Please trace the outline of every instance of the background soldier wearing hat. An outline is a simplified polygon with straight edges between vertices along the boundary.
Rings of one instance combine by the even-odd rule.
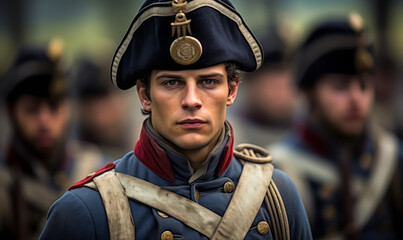
[[[236,97],[239,83],[237,68],[246,71],[255,71],[262,63],[262,53],[260,45],[229,1],[199,0],[188,1],[177,0],[173,1],[146,1],[141,8],[115,54],[111,71],[112,82],[122,89],[127,89],[135,85],[145,114],[151,115],[145,121],[134,151],[96,172],[74,185],[50,208],[47,222],[40,239],[159,239],[273,239],[311,239],[310,230],[302,203],[292,181],[283,173],[272,168],[270,155],[264,149],[251,145],[242,145],[233,150],[234,134],[230,124],[225,121],[227,106],[232,105]]]
[[[77,135],[74,139],[78,140],[77,144],[80,149],[93,149],[98,152],[99,156],[108,161],[114,160],[126,153],[128,149],[131,149],[134,143],[133,121],[143,121],[143,119],[134,119],[133,115],[133,111],[129,110],[134,107],[129,104],[134,101],[132,95],[120,93],[110,82],[109,78],[110,54],[107,59],[103,56],[96,58],[89,56],[80,60],[74,75],[74,84],[76,92],[75,105],[77,112],[77,122],[75,126]]]
[[[269,147],[269,151],[275,156],[275,163],[289,174],[296,184],[300,192],[310,220],[314,238],[337,239],[401,239],[402,198],[402,182],[401,178],[402,164],[401,150],[395,137],[372,124],[369,118],[373,99],[373,84],[374,58],[372,46],[359,15],[352,14],[347,18],[330,19],[323,22],[313,30],[301,47],[296,68],[296,76],[299,88],[306,94],[309,115],[283,143]]]
[[[80,171],[96,170],[100,165],[90,165],[88,161],[76,162],[76,157],[67,144],[67,139],[70,116],[70,104],[65,70],[63,69],[61,56],[63,43],[59,40],[54,40],[47,46],[27,46],[20,51],[13,65],[2,83],[2,89],[5,99],[7,113],[10,121],[11,131],[10,141],[4,155],[4,160],[0,169],[0,239],[37,239],[45,223],[47,210],[54,201],[73,183],[84,176]],[[84,166],[90,166],[86,170]]]
[[[12,131],[8,147],[5,153],[5,158],[1,184],[2,197],[1,216],[1,239],[33,239],[38,237],[46,216],[46,209],[59,195],[57,191],[65,187],[67,170],[71,165],[71,160],[64,149],[65,139],[70,113],[65,75],[60,66],[61,42],[53,42],[49,47],[35,46],[23,48],[18,55],[14,64],[3,82],[2,88],[6,97],[5,101]]]
[[[264,146],[279,141],[289,132],[295,108],[296,92],[292,79],[290,59],[290,47],[282,33],[280,28],[272,24],[262,39],[262,43],[264,51],[264,60],[260,69],[254,72],[245,74],[245,81],[242,82],[243,87],[239,92],[237,107],[230,109],[228,119],[237,131],[236,143],[241,143],[246,142]]]

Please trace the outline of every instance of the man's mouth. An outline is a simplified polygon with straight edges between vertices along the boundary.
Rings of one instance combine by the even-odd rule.
[[[204,126],[207,122],[201,119],[193,118],[191,119],[186,119],[179,122],[178,124],[183,127],[186,128],[190,129],[195,128],[200,128]]]

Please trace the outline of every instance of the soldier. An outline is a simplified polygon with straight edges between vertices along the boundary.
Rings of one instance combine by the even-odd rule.
[[[0,169],[0,239],[37,239],[46,221],[46,213],[50,206],[71,184],[85,176],[79,172],[100,168],[92,164],[92,160],[88,160],[78,163],[74,154],[66,143],[70,116],[70,105],[65,71],[62,66],[61,61],[62,42],[54,39],[48,46],[29,46],[21,49],[12,68],[6,76],[1,89],[4,91],[6,107],[11,127],[11,138]],[[90,166],[87,170],[85,166]]]
[[[290,53],[289,47],[279,29],[274,26],[270,26],[268,31],[262,40],[265,58],[260,69],[254,72],[245,74],[246,81],[242,82],[244,86],[238,99],[238,106],[230,111],[229,110],[228,119],[237,131],[236,143],[240,143],[247,142],[264,146],[278,141],[284,137],[291,127],[291,121],[293,116],[295,99],[295,88],[292,79],[289,61]]]
[[[117,89],[108,81],[109,75],[108,69],[110,62],[110,55],[107,62],[102,58],[97,61],[87,58],[80,61],[75,76],[75,85],[78,115],[77,124],[77,136],[78,144],[81,149],[86,148],[98,148],[104,159],[114,160],[131,149],[134,142],[134,135],[132,130],[133,120],[133,111],[130,111],[130,102],[132,102],[131,95],[119,93]]]
[[[47,47],[38,46],[27,47],[21,50],[14,64],[5,79],[2,88],[5,92],[5,103],[12,130],[10,142],[6,151],[2,171],[2,183],[0,191],[2,191],[1,222],[1,239],[33,239],[37,238],[44,223],[46,211],[53,201],[59,197],[58,191],[68,184],[65,180],[68,170],[71,166],[71,158],[66,154],[64,146],[70,112],[65,78],[60,66],[60,42],[53,42]]]
[[[304,93],[307,99],[309,115],[284,142],[268,148],[275,158],[275,164],[287,172],[297,185],[306,208],[315,239],[402,239],[400,222],[402,217],[402,181],[398,178],[402,172],[402,156],[395,137],[376,126],[369,120],[373,98],[373,83],[374,61],[373,48],[359,14],[352,14],[347,18],[338,18],[325,21],[315,28],[302,45],[296,67],[297,71],[296,75],[298,86]]]
[[[112,80],[120,89],[127,89],[135,85],[145,114],[150,114],[144,123],[139,139],[133,151],[74,185],[50,208],[47,223],[40,237],[44,239],[251,239],[312,239],[305,211],[294,185],[287,175],[272,168],[270,155],[263,149],[249,145],[239,146],[233,151],[234,134],[230,124],[225,121],[227,106],[232,105],[236,97],[239,83],[237,68],[251,72],[260,66],[262,59],[261,47],[233,6],[229,1],[197,0],[160,1],[152,0],[144,3],[114,56],[111,73]]]

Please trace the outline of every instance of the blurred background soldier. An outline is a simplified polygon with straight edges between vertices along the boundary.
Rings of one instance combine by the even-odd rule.
[[[132,95],[120,92],[114,87],[109,78],[110,53],[107,57],[98,57],[97,59],[87,58],[81,60],[77,69],[75,76],[75,89],[77,96],[77,125],[76,127],[77,137],[81,149],[98,147],[104,158],[104,160],[108,159],[112,161],[120,157],[129,151],[135,143],[134,139],[135,135],[133,127],[134,118],[130,107],[134,99]]]
[[[291,77],[289,60],[290,54],[290,48],[282,35],[280,30],[275,25],[271,25],[262,40],[265,57],[262,67],[258,71],[244,74],[245,81],[243,83],[244,87],[240,92],[240,99],[236,108],[230,111],[228,118],[235,129],[237,129],[237,135],[236,142],[241,143],[248,142],[259,145],[264,146],[279,140],[289,131],[293,115],[295,102],[295,91]]]
[[[374,90],[373,83],[374,61],[373,50],[359,14],[352,14],[347,18],[327,20],[313,30],[301,47],[296,67],[298,87],[305,93],[308,105],[308,116],[283,143],[268,147],[276,163],[291,176],[299,189],[309,216],[313,233],[314,239],[402,239],[401,231],[402,183],[401,176],[403,164],[399,147],[395,137],[375,126],[369,118],[371,112]]]
[[[85,169],[82,165],[91,166],[88,162],[75,162],[74,153],[69,150],[66,144],[70,117],[70,105],[66,77],[66,73],[63,69],[61,60],[62,42],[56,39],[47,46],[31,46],[21,49],[11,69],[4,79],[1,89],[5,98],[6,107],[11,128],[11,135],[9,143],[4,155],[4,160],[1,167],[0,194],[0,239],[37,239],[45,220],[47,210],[53,201],[59,197],[61,192],[74,181],[83,177],[80,171],[87,171],[95,166]]]

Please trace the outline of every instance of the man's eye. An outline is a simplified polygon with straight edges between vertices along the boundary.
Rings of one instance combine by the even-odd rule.
[[[214,81],[210,79],[206,79],[205,81],[204,79],[204,83],[208,85],[215,83],[214,82]]]
[[[214,85],[218,82],[217,81],[213,79],[205,79],[200,82],[204,85],[210,85],[208,86]]]
[[[176,80],[170,80],[165,82],[162,84],[169,86],[173,86],[178,85],[178,81]]]

